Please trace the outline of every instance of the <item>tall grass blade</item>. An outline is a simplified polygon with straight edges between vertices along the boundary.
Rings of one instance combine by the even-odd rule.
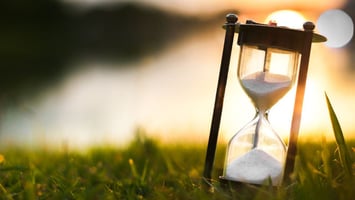
[[[138,174],[136,166],[133,160],[133,159],[130,158],[129,161],[129,163],[133,177],[135,178],[139,178],[139,174]]]
[[[343,165],[344,170],[347,177],[352,178],[352,164],[350,154],[346,145],[342,130],[337,117],[326,93],[325,94],[326,100],[329,113],[334,133],[339,152],[341,164]]]

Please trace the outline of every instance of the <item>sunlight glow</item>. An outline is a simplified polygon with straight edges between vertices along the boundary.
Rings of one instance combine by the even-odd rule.
[[[280,10],[272,13],[266,18],[265,23],[274,22],[278,23],[277,24],[277,26],[285,26],[291,28],[297,29],[301,29],[303,25],[304,22],[306,21],[302,14],[301,14],[298,12],[290,10]]]
[[[262,11],[260,12],[274,10],[278,8],[287,8],[291,9],[296,8],[302,10],[312,10],[313,12],[317,12],[322,11],[333,8],[339,8],[343,6],[347,1],[348,0],[311,0],[313,1],[307,0],[268,0],[269,1],[263,0],[234,0],[235,4],[241,12]]]

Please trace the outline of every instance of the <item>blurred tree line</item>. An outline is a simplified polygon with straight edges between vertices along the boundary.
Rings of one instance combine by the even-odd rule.
[[[132,3],[120,3],[95,7],[87,10],[67,4],[59,0],[38,0],[34,1],[22,0],[0,1],[0,100],[4,96],[20,93],[30,93],[44,87],[52,81],[60,80],[67,71],[72,61],[89,59],[119,62],[129,62],[147,54],[157,52],[177,39],[195,31],[207,31],[211,28],[215,28],[223,24],[225,14],[236,10],[219,12],[214,16],[186,16],[181,14],[168,12],[154,8]],[[343,9],[354,19],[355,1],[350,0]],[[347,46],[354,53],[355,44],[353,39]]]
[[[0,95],[13,95],[19,92],[31,93],[32,91],[61,78],[68,70],[69,63],[74,60],[87,59],[93,59],[126,62],[139,57],[149,52],[159,51],[160,48],[179,37],[208,26],[224,23],[224,14],[219,17],[202,18],[182,15],[136,4],[118,4],[97,7],[86,10],[64,4],[60,1],[54,0],[38,0],[34,1],[22,0],[13,0],[9,1],[1,1],[0,7]]]

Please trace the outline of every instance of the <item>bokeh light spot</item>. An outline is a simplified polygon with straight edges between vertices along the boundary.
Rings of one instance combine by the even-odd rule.
[[[354,25],[352,20],[348,14],[343,11],[338,9],[333,9],[335,10],[329,10],[322,13],[317,21],[317,28],[319,32],[320,33],[325,36],[326,36],[328,40],[325,44],[330,47],[333,48],[337,48],[345,46],[352,38],[353,37]]]

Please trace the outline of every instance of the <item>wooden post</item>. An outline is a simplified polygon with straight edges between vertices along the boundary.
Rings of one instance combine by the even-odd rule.
[[[226,22],[225,27],[226,31],[225,36],[224,45],[221,63],[217,88],[215,99],[214,109],[212,119],[209,138],[206,155],[205,164],[203,175],[206,180],[210,182],[215,155],[216,148],[219,130],[222,110],[223,106],[224,97],[228,74],[229,67],[232,47],[233,45],[233,41],[235,33],[235,29],[236,23],[238,19],[235,14],[228,14],[226,17]]]
[[[295,158],[297,153],[298,133],[299,135],[300,124],[302,112],[303,103],[305,91],[307,74],[308,70],[309,61],[312,42],[313,35],[313,31],[316,26],[311,22],[306,22],[303,26],[305,33],[304,45],[301,58],[300,67],[297,86],[296,92],[294,109],[292,118],[290,136],[287,153],[285,166],[284,181],[286,184],[291,182],[291,176],[294,170]]]

